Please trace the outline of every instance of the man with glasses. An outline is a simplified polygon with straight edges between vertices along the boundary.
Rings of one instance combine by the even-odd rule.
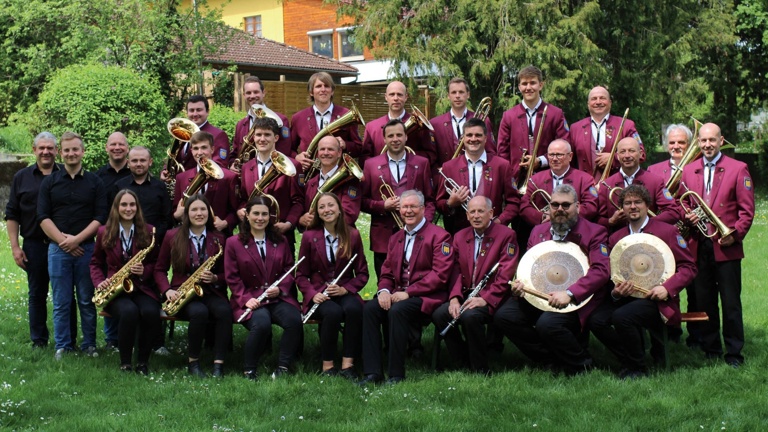
[[[558,139],[549,144],[547,156],[551,170],[541,171],[533,175],[529,182],[526,193],[521,199],[521,208],[520,213],[523,220],[531,226],[549,221],[549,212],[546,208],[547,204],[546,196],[542,193],[538,193],[532,198],[533,192],[539,189],[551,195],[554,188],[562,184],[569,184],[576,190],[579,196],[579,216],[593,222],[597,215],[597,198],[598,194],[591,176],[570,166],[573,155],[570,144],[566,140]]]
[[[576,311],[566,313],[542,312],[520,297],[524,295],[520,280],[512,284],[511,293],[517,298],[511,298],[494,314],[494,322],[519,349],[538,364],[547,367],[555,366],[561,368],[567,375],[581,374],[592,367],[592,357],[579,340],[589,316],[607,294],[607,287],[610,277],[607,231],[605,227],[590,222],[579,216],[579,205],[577,193],[571,185],[563,184],[553,189],[550,207],[550,220],[535,227],[528,241],[528,247],[550,240],[575,243],[588,256],[589,268],[585,274],[569,287],[549,294],[549,306],[560,309],[572,303],[578,304],[593,296],[590,302]]]

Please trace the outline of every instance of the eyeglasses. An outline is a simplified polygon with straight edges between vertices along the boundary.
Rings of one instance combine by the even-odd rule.
[[[555,202],[550,202],[550,208],[553,209],[562,208],[563,210],[567,210],[575,203],[571,202],[565,202],[561,203]]]
[[[559,153],[548,153],[547,156],[552,159],[561,159],[568,155],[567,154]]]

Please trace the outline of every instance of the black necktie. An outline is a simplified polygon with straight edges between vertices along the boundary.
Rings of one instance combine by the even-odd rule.
[[[593,125],[595,125],[596,129],[597,132],[595,142],[596,140],[596,150],[600,151],[599,150],[600,131],[603,126],[606,122],[606,119],[604,119],[599,126],[594,120],[591,120]]]
[[[399,183],[401,178],[401,174],[399,166],[399,161],[395,161],[396,168],[397,174],[397,178],[396,182]]]
[[[479,236],[475,233],[475,248],[474,261],[476,262],[478,258],[482,245],[483,236]]]
[[[321,113],[318,111],[316,111],[316,115],[320,117],[321,117],[320,128],[321,129],[325,128],[326,124],[325,119],[325,115],[328,114],[328,111],[324,112],[326,113]]]
[[[261,258],[262,258],[262,261],[265,261],[266,257],[265,248],[265,240],[257,240],[256,243],[257,243]]]
[[[466,115],[466,114],[459,119],[452,115],[453,120],[456,122],[456,134],[458,139],[460,139],[462,135],[462,132],[460,127],[460,123],[465,119]]]
[[[266,166],[268,162],[264,162],[258,161],[261,167],[260,178],[264,176],[266,170]]]
[[[120,232],[121,242],[122,243],[123,255],[124,260],[128,261],[127,260],[130,256],[132,245],[133,236],[133,232],[131,229],[130,235],[129,233],[127,240],[124,236],[125,232],[124,231]]]
[[[409,262],[408,251],[411,243],[415,235],[415,233],[410,233],[406,232],[406,245],[404,251],[404,256],[405,262]]]
[[[195,241],[197,248],[198,257],[202,257],[203,253],[205,237],[205,235],[202,235],[198,237],[195,237]]]
[[[333,265],[335,265],[336,261],[334,252],[333,247],[334,243],[338,240],[327,234],[326,239],[327,239],[329,252],[330,262]]]
[[[708,193],[711,191],[713,174],[715,163],[709,161],[706,165],[709,169],[708,175],[706,183],[706,193]]]
[[[530,137],[534,136],[534,120],[537,113],[538,108],[533,108],[535,109],[530,110],[526,108],[526,113],[528,117],[529,135]]]
[[[476,166],[480,161],[475,162],[469,161],[470,168],[472,172],[472,178],[471,191],[473,194],[476,192],[477,188],[476,169]]]

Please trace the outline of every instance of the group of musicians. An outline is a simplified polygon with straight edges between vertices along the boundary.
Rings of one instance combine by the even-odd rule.
[[[32,144],[37,163],[16,173],[5,216],[15,262],[28,273],[30,334],[34,348],[48,346],[47,299],[49,281],[52,288],[55,358],[59,360],[74,350],[77,336],[75,303],[81,314],[82,352],[96,357],[96,307],[106,310],[105,340],[120,352],[120,369],[147,374],[150,355],[163,347],[162,312],[188,321],[188,373],[202,377],[207,375],[199,360],[205,339],[213,348],[212,376],[222,376],[235,322],[248,328],[243,361],[243,376],[256,380],[275,323],[283,329],[273,379],[289,373],[303,343],[303,321],[318,319],[322,375],[341,376],[364,384],[403,381],[408,348],[419,343],[420,329],[431,321],[441,330],[455,366],[488,375],[488,345],[494,334],[507,337],[537,365],[572,375],[593,367],[587,344],[590,330],[622,363],[621,378],[636,378],[647,374],[642,328],[658,334],[664,326],[680,328],[679,293],[687,288],[688,310],[706,312],[709,320],[689,329],[689,343],[737,368],[743,363],[744,332],[740,301],[743,242],[754,217],[753,185],[746,165],[719,152],[724,140],[716,124],[702,124],[695,139],[687,126],[671,124],[664,137],[671,159],[644,169],[645,151],[632,120],[611,115],[611,99],[605,87],[594,87],[587,98],[590,116],[569,128],[561,109],[542,101],[543,75],[537,67],[527,66],[517,75],[522,102],[504,113],[496,141],[487,113],[467,110],[471,90],[465,79],[453,78],[448,85],[451,111],[427,121],[419,111],[407,112],[408,91],[400,81],[386,86],[387,115],[367,123],[363,140],[358,133],[359,113],[333,104],[334,82],[327,72],[314,73],[307,84],[311,106],[288,118],[265,107],[263,83],[256,77],[246,78],[242,94],[253,109],[237,124],[232,146],[224,132],[208,123],[208,101],[195,95],[187,102],[187,117],[196,126],[176,145],[158,179],[149,174],[153,161],[146,147],[129,147],[124,134],[112,133],[105,147],[110,161],[95,174],[83,169],[84,142],[76,133],[40,133]],[[651,287],[638,288],[630,281],[611,280],[610,252],[618,242],[637,233],[653,234],[672,248],[675,274]],[[546,241],[574,244],[588,258],[588,270],[571,285],[543,294],[515,277],[523,254]],[[370,279],[357,218],[362,211],[371,215],[370,242],[378,288],[374,299],[365,303],[359,293]],[[677,197],[666,187],[676,174],[680,180]],[[534,308],[531,291],[543,298],[547,308]],[[701,159],[689,158],[689,146],[699,146]],[[343,344],[339,363],[337,345],[341,333]],[[688,209],[706,206],[709,214]],[[295,253],[296,233],[302,237]],[[138,333],[136,362],[133,352]]]

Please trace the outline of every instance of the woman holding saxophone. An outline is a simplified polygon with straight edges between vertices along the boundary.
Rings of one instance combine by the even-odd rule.
[[[361,351],[363,301],[358,293],[366,284],[369,276],[360,233],[346,224],[343,217],[339,198],[334,193],[322,193],[315,210],[312,224],[302,237],[299,255],[309,258],[300,264],[297,270],[296,282],[303,295],[303,307],[306,319],[310,317],[323,320],[320,329],[320,340],[322,363],[322,374],[329,376],[340,375],[349,379],[358,379],[354,366],[354,359],[360,357]],[[338,338],[343,321],[345,325],[341,370],[337,369],[334,364]]]
[[[278,358],[278,365],[272,375],[273,379],[281,375],[288,374],[302,341],[303,328],[293,279],[294,257],[284,236],[278,232],[270,215],[270,199],[258,195],[245,205],[245,217],[241,223],[239,234],[228,239],[226,243],[224,262],[226,280],[232,293],[230,312],[236,321],[245,325],[249,331],[245,346],[244,377],[254,380],[258,378],[257,368],[270,340],[272,322],[283,328]]]
[[[125,189],[117,193],[112,205],[106,224],[99,228],[93,254],[90,263],[91,278],[96,289],[94,303],[103,308],[113,317],[118,320],[118,346],[120,357],[120,370],[128,372],[133,370],[132,361],[134,344],[137,330],[139,331],[139,346],[137,363],[135,369],[137,373],[148,374],[148,362],[153,342],[160,329],[160,305],[152,277],[157,253],[151,253],[154,247],[153,228],[145,223],[137,196],[133,191]]]
[[[189,300],[179,305],[178,314],[180,318],[189,320],[188,335],[188,374],[202,378],[206,376],[199,364],[200,353],[208,324],[214,325],[214,354],[213,377],[222,377],[224,373],[224,360],[232,338],[232,317],[228,302],[222,262],[216,259],[221,255],[224,236],[214,228],[209,201],[201,194],[195,194],[187,200],[182,217],[181,227],[168,232],[164,239],[155,268],[154,277],[160,292],[165,295],[167,300],[163,307],[168,312],[170,304],[189,295]],[[168,271],[173,268],[173,276],[169,284]],[[202,292],[202,295],[195,295],[189,291]],[[202,272],[196,271],[202,268]]]

